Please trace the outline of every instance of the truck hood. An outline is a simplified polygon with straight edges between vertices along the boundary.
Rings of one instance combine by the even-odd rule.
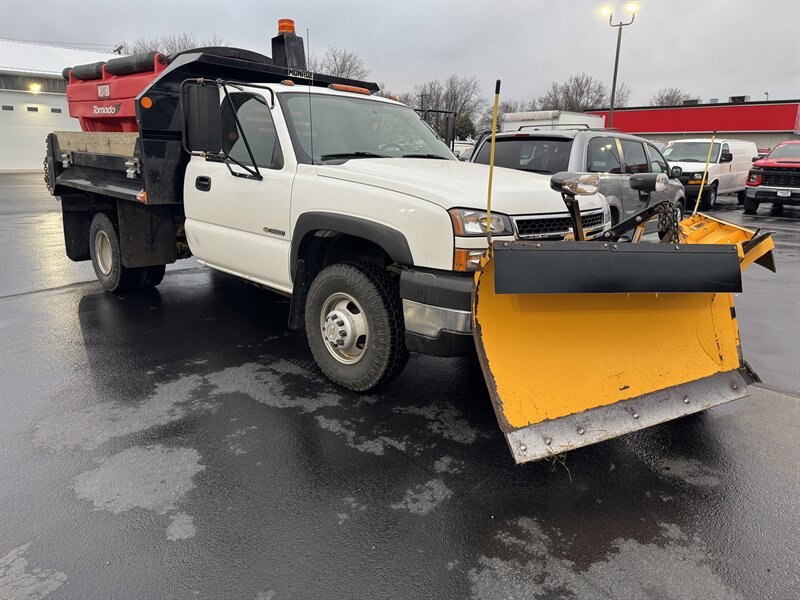
[[[450,160],[398,158],[386,159],[353,159],[339,165],[322,165],[317,167],[317,175],[391,190],[437,204],[446,210],[454,207],[486,209],[489,166]],[[506,214],[515,215],[539,213],[566,213],[566,208],[560,194],[550,189],[550,176],[496,167],[493,176],[492,209]],[[600,195],[580,196],[581,211],[603,208],[606,201]]]
[[[765,158],[757,161],[753,164],[754,167],[773,168],[800,169],[800,160],[793,158],[783,158],[773,159]]]

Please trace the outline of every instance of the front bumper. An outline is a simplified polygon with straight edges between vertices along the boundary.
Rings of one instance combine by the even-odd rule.
[[[765,186],[759,186],[757,187],[746,187],[746,194],[748,198],[753,199],[759,202],[767,202],[775,204],[779,204],[800,205],[800,188],[784,188]],[[789,191],[789,196],[778,197],[778,191]]]
[[[689,184],[687,180],[680,179],[682,184],[683,184],[685,192],[685,196],[688,198],[696,198],[700,190],[700,184]],[[707,190],[709,188],[709,184],[707,181],[704,186],[704,190]]]
[[[471,273],[459,274],[445,271],[413,269],[405,269],[401,272],[400,283],[400,295],[402,299],[405,327],[405,337],[408,350],[428,355],[450,357],[471,355],[474,351],[474,343],[472,335],[471,301],[474,278]]]

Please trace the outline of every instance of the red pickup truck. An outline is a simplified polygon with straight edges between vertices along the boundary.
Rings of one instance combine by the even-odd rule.
[[[767,156],[754,162],[748,176],[746,183],[746,196],[743,211],[747,214],[755,214],[761,203],[772,203],[775,211],[781,212],[784,204],[800,205],[800,140],[780,142]]]

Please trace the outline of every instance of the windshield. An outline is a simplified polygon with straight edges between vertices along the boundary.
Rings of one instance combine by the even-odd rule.
[[[791,159],[800,160],[800,144],[785,144],[778,146],[771,151],[768,156],[769,159]]]
[[[663,150],[662,153],[667,160],[671,162],[699,162],[704,163],[708,160],[709,143],[705,142],[676,142],[668,144]],[[711,155],[711,162],[716,164],[719,151],[720,143],[714,143]]]
[[[440,158],[454,160],[454,156],[447,147],[413,110],[405,106],[372,100],[335,95],[296,93],[283,93],[279,97],[299,162],[307,164],[313,163],[318,164],[336,164],[352,158],[403,157]]]
[[[538,173],[551,174],[567,170],[572,142],[572,138],[510,137],[496,138],[495,165],[497,166]],[[489,164],[491,145],[488,138],[480,148],[473,162],[484,164]]]

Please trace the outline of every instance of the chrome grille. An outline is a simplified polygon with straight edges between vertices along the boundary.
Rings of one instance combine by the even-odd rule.
[[[526,216],[513,218],[519,238],[541,238],[560,239],[572,231],[572,222],[569,215],[554,215]],[[598,212],[581,214],[584,232],[588,234],[603,226],[603,212]]]

